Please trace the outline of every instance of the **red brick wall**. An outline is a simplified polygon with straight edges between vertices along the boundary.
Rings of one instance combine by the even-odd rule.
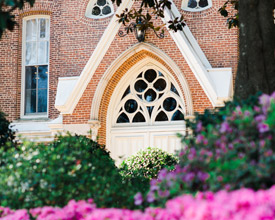
[[[96,20],[90,19],[85,17],[85,11],[89,0],[68,0],[64,1],[50,0],[38,0],[33,8],[27,8],[16,17],[20,25],[22,18],[30,12],[34,14],[51,13],[50,66],[50,96],[49,94],[50,107],[49,112],[50,118],[56,118],[59,113],[54,107],[55,96],[57,87],[58,77],[71,76],[76,76],[80,74],[91,55],[111,18]],[[236,72],[237,58],[237,30],[227,30],[226,20],[218,14],[217,10],[224,0],[213,0],[213,7],[207,10],[200,12],[187,12],[181,11],[185,16],[186,21],[190,29],[213,67],[233,67],[233,72]],[[21,64],[21,25],[13,32],[7,32],[0,42],[0,108],[9,115],[10,121],[20,117]],[[131,34],[123,38],[116,36],[112,43],[110,48],[95,73],[72,115],[65,115],[64,119],[65,123],[85,123],[89,120],[92,100],[97,86],[103,74],[114,60],[123,52],[138,42]],[[201,111],[212,106],[190,69],[174,42],[167,31],[165,33],[165,39],[158,39],[150,30],[146,37],[146,41],[159,48],[174,60],[186,78],[188,82],[191,92],[195,111]],[[179,9],[181,5],[181,0],[176,0],[175,2]],[[108,103],[102,103],[102,105],[108,105]]]

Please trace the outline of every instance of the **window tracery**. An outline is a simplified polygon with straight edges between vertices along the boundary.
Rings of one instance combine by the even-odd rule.
[[[118,110],[116,118],[116,124],[132,124],[136,123],[153,124],[161,122],[166,122],[184,120],[184,113],[182,100],[176,88],[169,78],[159,71],[154,69],[147,69],[139,74],[136,78],[127,88],[124,92],[122,96],[118,106]]]
[[[87,7],[86,11],[85,16],[90,18],[97,19],[104,18],[112,15],[114,12],[113,6],[111,1],[109,0],[93,0],[91,1],[90,1]]]
[[[188,11],[200,11],[205,10],[211,7],[212,5],[212,1],[210,0],[183,0],[182,5],[182,9]]]

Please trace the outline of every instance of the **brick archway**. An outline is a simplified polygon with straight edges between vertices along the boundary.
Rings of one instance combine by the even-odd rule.
[[[129,71],[131,67],[144,59],[148,57],[155,60],[167,68],[178,84],[180,88],[182,93],[185,96],[184,90],[177,76],[167,63],[165,62],[159,57],[153,53],[149,51],[145,50],[141,50],[128,58],[123,63],[114,73],[111,78],[108,82],[103,94],[100,104],[99,110],[98,119],[101,123],[101,127],[98,131],[98,135],[99,139],[98,140],[100,144],[106,144],[106,131],[107,115],[109,103],[113,93],[117,85],[123,76]],[[184,97],[184,102],[186,106],[186,101],[186,97]]]

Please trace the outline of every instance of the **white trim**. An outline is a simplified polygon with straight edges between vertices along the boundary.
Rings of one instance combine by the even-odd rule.
[[[111,13],[110,13],[106,15],[98,16],[92,15],[92,10],[97,0],[90,0],[90,1],[87,6],[86,10],[85,15],[87,18],[98,19],[100,19],[108,17],[114,14],[114,8],[112,2],[110,0],[106,0],[106,3],[107,1],[111,9]]]
[[[129,124],[125,126],[121,126],[116,123],[116,119],[117,115],[116,113],[117,103],[119,103],[121,99],[121,96],[125,91],[131,82],[133,78],[135,78],[143,71],[150,68],[159,70],[165,75],[169,77],[169,79],[174,85],[177,89],[181,98],[185,96],[179,88],[178,84],[172,75],[167,68],[157,61],[152,58],[147,57],[131,67],[127,72],[121,79],[114,90],[108,105],[106,121],[106,147],[110,146],[111,139],[110,136],[113,129],[118,130],[122,129],[127,130],[129,129],[133,131],[139,130],[138,126],[139,127],[145,127],[149,129],[157,132],[161,130],[165,129],[166,126],[174,125],[178,125],[183,129],[185,129],[185,123],[177,121],[170,121],[162,122],[154,124],[148,124],[140,123],[140,125]],[[186,106],[184,102],[181,103],[183,110],[185,116],[186,114]],[[143,132],[145,131],[143,128]]]
[[[39,119],[44,118],[48,118],[49,114],[49,88],[50,68],[50,64],[49,60],[50,56],[50,17],[49,15],[33,15],[25,17],[22,20],[22,53],[21,58],[22,56],[21,71],[21,94],[20,113],[20,118],[25,119],[34,119],[38,118]],[[48,43],[49,41],[48,48],[48,64],[44,64],[49,66],[48,67],[48,79],[47,98],[47,113],[45,114],[38,114],[40,113],[34,114],[25,114],[25,66],[31,66],[29,65],[25,65],[26,44],[26,22],[29,20],[36,19],[40,19],[38,18],[43,18],[48,19],[49,24],[48,29],[49,27],[49,36]]]
[[[148,51],[157,56],[166,62],[166,63],[173,71],[178,78],[182,87],[183,91],[183,96],[185,100],[186,106],[186,115],[192,115],[194,114],[192,97],[191,92],[189,88],[188,83],[184,76],[184,75],[174,61],[166,54],[158,48],[147,43],[140,43],[135,45],[126,51],[121,54],[110,66],[104,74],[101,79],[96,89],[94,97],[92,104],[91,113],[91,119],[98,119],[99,111],[100,104],[105,90],[108,83],[116,71],[128,58],[141,51],[144,50]],[[145,58],[135,65],[145,65],[149,63],[149,62],[154,63],[155,66],[162,66],[165,70],[165,72],[169,72],[165,67],[158,62],[151,58]]]
[[[111,155],[116,161],[118,164],[120,161],[119,157],[122,149],[117,149],[117,143],[114,139],[119,138],[128,139],[129,148],[124,151],[123,155],[127,155],[132,151],[134,152],[140,148],[151,146],[155,146],[152,144],[157,136],[164,138],[168,135],[176,136],[176,133],[186,133],[186,125],[184,121],[168,121],[157,123],[128,123],[121,126],[116,123],[117,114],[117,108],[118,104],[121,100],[121,97],[124,93],[126,89],[136,78],[140,73],[148,69],[154,69],[160,71],[170,82],[174,84],[179,94],[180,98],[184,98],[184,95],[180,89],[178,84],[172,75],[167,68],[156,60],[150,57],[148,57],[133,65],[127,72],[120,80],[114,90],[108,105],[106,121],[106,147],[111,151]],[[131,140],[133,138],[140,138],[144,140],[143,144],[139,143],[139,146],[133,146]],[[181,106],[183,111],[186,115],[186,108],[185,104],[182,99]],[[168,145],[165,147],[174,148],[178,145],[173,144],[172,145]]]
[[[213,69],[210,64],[208,65],[209,62],[205,63],[205,59],[201,60],[202,50],[198,55],[198,50],[199,46],[197,42],[195,42],[193,37],[190,37],[191,33],[187,26],[184,27],[184,31],[179,31],[175,32],[168,29],[168,25],[166,25],[167,29],[174,40],[186,61],[200,84],[214,107],[224,106],[224,102],[220,100],[217,93],[216,84],[215,78],[211,77],[206,69]],[[178,10],[172,0],[171,0],[172,4],[171,7],[171,11],[165,7],[164,12],[165,16],[163,20],[166,24],[170,20],[174,20],[174,17],[179,17],[180,15]],[[190,44],[190,38],[192,42]],[[231,74],[232,76],[232,71]]]
[[[216,90],[215,81],[208,73],[207,69],[212,69],[212,67],[195,39],[186,24],[183,31],[174,32],[169,30],[169,32],[191,69],[197,79],[214,107],[223,106],[223,102],[219,100]],[[90,58],[82,72],[75,86],[72,90],[71,96],[68,98],[63,106],[55,105],[56,108],[63,114],[72,114],[75,108],[97,68],[108,50],[120,27],[122,24],[117,22],[117,18],[114,16],[109,24],[96,48]],[[165,18],[162,20],[165,22],[181,15],[172,0],[172,8],[170,12],[166,7],[165,12]],[[124,0],[116,12],[116,14],[120,14],[126,8],[130,9],[132,6],[134,1],[130,0]],[[124,53],[116,59],[123,63],[122,55],[125,59],[137,51],[131,50]],[[106,87],[108,78],[104,78],[100,83],[100,88]],[[98,111],[96,114],[94,107],[92,107],[92,112],[91,119],[97,119]],[[115,68],[115,65],[111,65],[106,72],[113,71],[109,69]],[[156,51],[153,47],[151,47],[151,50]],[[99,100],[96,95],[94,99]],[[184,90],[185,96],[188,94]],[[192,100],[187,98],[186,101]],[[144,43],[140,45],[146,45]]]
[[[71,95],[66,101],[65,106],[54,105],[63,114],[72,114],[75,107],[80,99],[92,77],[97,68],[108,50],[111,44],[121,25],[121,23],[118,23],[116,15],[115,17],[114,15],[105,31],[93,53],[83,70],[75,86],[72,91]],[[122,1],[121,6],[117,9],[116,14],[122,13],[125,8],[131,8],[134,2],[134,1],[130,0]]]
[[[202,7],[198,8],[189,8],[188,5],[188,1],[190,0],[182,0],[182,2],[181,9],[186,11],[193,12],[199,12],[205,10],[206,10],[212,7],[212,0],[208,0],[208,6],[201,8]]]

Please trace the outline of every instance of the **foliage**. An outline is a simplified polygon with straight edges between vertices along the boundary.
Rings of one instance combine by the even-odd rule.
[[[165,208],[156,208],[158,209],[148,208],[143,212],[139,210],[115,209],[106,208],[104,209],[97,208],[92,199],[85,201],[70,201],[64,208],[48,207],[44,207],[32,209],[28,212],[27,210],[20,210],[14,211],[8,208],[0,208],[0,218],[3,220],[30,220],[30,217],[37,217],[37,220],[107,220],[115,220],[119,219],[128,220],[165,220],[169,219],[178,220],[191,220],[189,219],[204,220],[206,219],[211,220],[239,220],[240,218],[250,220],[273,219],[275,218],[275,185],[270,190],[254,192],[254,191],[247,189],[243,189],[228,193],[229,192],[221,191],[215,194],[211,192],[199,193],[194,197],[187,195],[183,195],[167,202]]]
[[[14,139],[15,138],[14,133],[10,128],[10,123],[6,118],[4,113],[0,111],[0,147],[2,146],[6,148],[9,146],[5,144],[8,142],[10,142],[9,145],[13,143]]]
[[[223,5],[219,10],[220,14],[225,17],[228,17],[227,21],[228,27],[229,29],[233,27],[239,27],[239,10],[238,12],[239,6],[239,0],[226,0],[226,1]]]
[[[180,164],[173,172],[169,172],[165,169],[160,172],[157,179],[152,179],[150,190],[147,195],[145,206],[149,203],[153,205],[164,205],[166,200],[184,193],[195,193],[198,191],[217,191],[223,189],[232,190],[244,187],[259,189],[268,188],[275,184],[275,101],[275,92],[271,96],[265,95],[260,96],[256,105],[254,96],[249,100],[254,100],[254,103],[242,102],[229,103],[226,107],[210,117],[201,116],[197,118],[193,137],[182,139],[186,146],[186,149],[180,153]],[[238,103],[240,105],[234,107]]]
[[[1,39],[3,32],[7,29],[10,31],[12,31],[17,23],[15,21],[15,17],[12,13],[17,9],[23,9],[23,8],[26,3],[30,4],[32,7],[35,1],[36,0],[0,0],[0,39]]]
[[[156,178],[160,170],[166,167],[170,167],[175,165],[178,162],[176,157],[158,148],[150,148],[150,147],[145,150],[143,150],[139,151],[136,155],[133,155],[128,158],[122,162],[121,166],[121,172],[122,176],[133,178],[134,177],[144,177],[148,179]]]
[[[106,150],[102,146],[83,136],[78,136],[74,137],[69,135],[64,137],[58,137],[57,140],[48,145],[40,144],[25,143],[17,149],[11,149],[7,151],[0,149],[0,205],[15,208],[28,208],[46,205],[61,206],[65,205],[69,200],[74,199],[78,200],[92,198],[101,207],[130,207],[133,203],[133,196],[136,192],[130,184],[123,182],[116,166]]]

